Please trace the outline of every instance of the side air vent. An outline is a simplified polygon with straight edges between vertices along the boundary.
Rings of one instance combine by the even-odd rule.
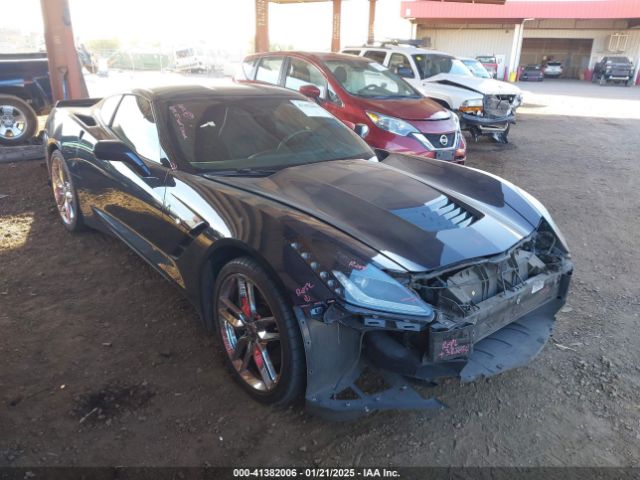
[[[394,210],[394,213],[400,217],[427,231],[438,231],[451,229],[468,227],[478,220],[476,216],[444,195],[440,196],[422,206],[403,209]]]

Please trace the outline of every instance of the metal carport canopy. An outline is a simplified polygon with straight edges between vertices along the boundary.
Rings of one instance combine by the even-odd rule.
[[[333,5],[331,51],[339,51],[340,47],[341,6],[343,0],[255,0],[256,18],[255,52],[269,51],[268,18],[268,6],[269,2],[281,4],[290,4],[313,3],[332,1]],[[369,8],[368,41],[372,43],[374,36],[375,8],[377,0],[369,0]]]
[[[406,19],[451,20],[458,20],[471,21],[475,20],[492,21],[507,21],[518,22],[526,18],[547,19],[640,19],[640,0],[569,0],[547,1],[508,1],[502,5],[476,4],[469,4],[475,2],[463,2],[424,0],[415,1],[402,1],[401,15]]]
[[[343,0],[255,0],[256,18],[255,52],[269,51],[268,18],[268,6],[269,2],[284,4],[313,3],[330,1],[333,3],[332,34],[331,51],[339,51],[340,47],[341,4]],[[377,0],[369,0],[369,17],[367,42],[371,43],[374,39],[375,5]],[[453,0],[458,2],[477,3],[504,4],[505,0]]]

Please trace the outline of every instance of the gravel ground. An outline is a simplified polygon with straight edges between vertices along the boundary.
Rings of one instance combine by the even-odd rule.
[[[482,141],[470,145],[468,165],[498,174],[530,191],[546,204],[571,245],[576,269],[568,305],[561,311],[553,338],[538,358],[527,367],[466,386],[450,380],[430,390],[450,408],[436,412],[390,412],[374,414],[351,423],[331,423],[309,416],[300,407],[282,411],[255,404],[230,380],[217,347],[200,326],[194,311],[178,292],[116,240],[97,233],[68,235],[59,223],[46,180],[46,169],[40,161],[0,165],[0,444],[0,466],[71,465],[402,465],[533,466],[544,465],[640,465],[640,339],[638,335],[640,260],[638,245],[640,120],[595,112],[590,116],[569,116],[576,101],[556,93],[546,83],[531,88],[507,146]],[[563,108],[543,105],[544,96],[564,97]],[[638,89],[618,88],[614,95],[629,95],[628,102],[636,102]]]

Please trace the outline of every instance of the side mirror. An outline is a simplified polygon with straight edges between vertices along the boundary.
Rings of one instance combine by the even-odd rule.
[[[396,69],[396,74],[401,77],[404,78],[414,78],[414,75],[412,69],[408,67],[404,67],[398,66]]]
[[[365,124],[358,123],[360,124],[355,124],[354,129],[353,127],[354,132],[362,138],[365,138],[368,134],[370,130],[368,126]]]
[[[320,90],[317,86],[308,84],[304,85],[299,88],[299,92],[306,96],[307,97],[316,101],[320,100],[321,92]]]
[[[96,143],[94,147],[94,153],[95,157],[102,160],[122,162],[130,166],[144,176],[149,176],[151,173],[149,169],[139,156],[126,144],[118,140],[101,140]]]

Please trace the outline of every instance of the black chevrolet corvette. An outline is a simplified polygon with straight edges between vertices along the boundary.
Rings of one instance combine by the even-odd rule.
[[[408,377],[429,382],[447,376],[469,381],[526,364],[540,351],[550,336],[555,314],[565,301],[572,269],[566,244],[546,209],[537,200],[519,188],[490,174],[445,162],[371,150],[360,137],[313,102],[296,93],[266,86],[239,85],[224,87],[166,87],[97,99],[59,102],[46,124],[46,158],[56,203],[64,226],[72,232],[88,226],[118,237],[182,291],[198,309],[207,328],[219,338],[233,376],[251,396],[266,403],[285,405],[304,397],[308,407],[318,413],[353,414],[389,408],[428,408],[442,405],[408,388]]]

